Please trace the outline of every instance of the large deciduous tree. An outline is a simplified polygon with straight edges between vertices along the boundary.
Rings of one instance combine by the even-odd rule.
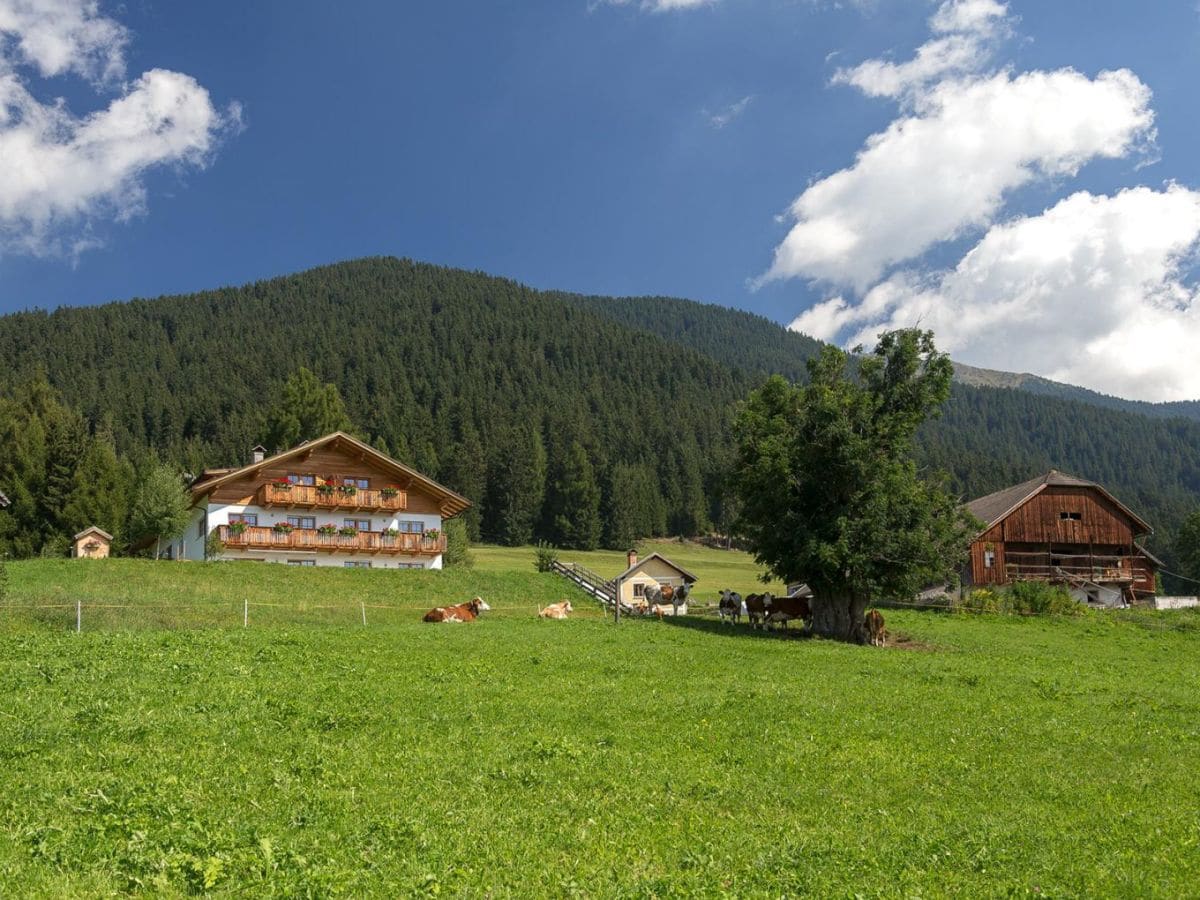
[[[189,501],[180,476],[171,466],[158,464],[152,467],[144,476],[138,487],[131,513],[130,531],[133,536],[152,536],[156,539],[155,558],[160,558],[163,539],[170,541],[179,536],[187,526],[190,518]]]
[[[861,641],[865,608],[874,599],[910,599],[923,585],[949,578],[962,559],[975,522],[944,489],[940,478],[920,476],[911,454],[915,431],[948,398],[953,368],[949,358],[935,349],[931,332],[904,330],[882,334],[878,346],[851,371],[847,354],[831,346],[809,363],[810,384],[796,387],[777,375],[752,394],[735,421],[737,446],[732,481],[742,503],[739,525],[761,563],[786,583],[806,582],[814,592],[813,630],[820,635]]]

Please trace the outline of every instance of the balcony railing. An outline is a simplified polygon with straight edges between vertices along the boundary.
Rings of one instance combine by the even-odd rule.
[[[219,540],[228,548],[247,550],[285,550],[359,553],[420,554],[436,555],[446,550],[446,535],[440,534],[436,537],[420,534],[403,533],[394,535],[361,531],[353,535],[325,534],[313,529],[294,529],[290,531],[277,531],[271,526],[249,526],[237,531],[226,524],[217,528]]]
[[[1008,580],[1032,580],[1049,581],[1080,580],[1095,583],[1137,583],[1146,581],[1153,582],[1152,572],[1139,557],[1117,556],[1066,555],[1008,551],[1005,558],[1005,573]]]
[[[258,493],[258,505],[266,507],[272,506],[290,508],[402,511],[407,509],[407,492],[401,490],[379,489],[356,489],[352,492],[346,492],[335,485],[332,490],[323,490],[316,486],[295,484],[288,486],[270,483],[262,486]]]

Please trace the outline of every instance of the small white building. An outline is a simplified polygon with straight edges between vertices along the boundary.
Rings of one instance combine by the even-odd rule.
[[[170,546],[171,558],[197,560],[212,559],[283,563],[298,566],[329,566],[359,568],[441,568],[446,542],[443,523],[471,506],[467,499],[344,432],[336,432],[270,457],[256,446],[249,464],[238,468],[207,470],[192,484],[193,517],[185,533]]]
[[[635,551],[630,550],[627,556],[628,568],[615,579],[619,601],[624,607],[633,608],[645,607],[649,597],[656,590],[669,586],[676,590],[686,586],[690,587],[697,579],[694,575],[655,551],[640,561]]]

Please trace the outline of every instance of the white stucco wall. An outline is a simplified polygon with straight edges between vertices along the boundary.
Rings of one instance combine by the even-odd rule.
[[[400,522],[421,522],[425,532],[442,529],[442,519],[439,515],[396,512],[369,514],[365,512],[289,510],[237,504],[210,504],[206,507],[197,508],[184,537],[184,551],[187,559],[203,560],[205,539],[198,536],[198,524],[207,512],[207,533],[230,522],[230,516],[249,513],[256,515],[258,526],[268,527],[287,522],[289,515],[314,516],[317,528],[328,523],[341,527],[345,519],[370,520],[370,531],[377,532],[398,527]],[[442,554],[431,557],[427,555],[357,554],[283,550],[261,550],[247,551],[227,549],[221,560],[257,560],[285,563],[290,560],[311,559],[319,566],[343,567],[347,561],[370,561],[372,568],[402,568],[406,564],[420,564],[423,568],[440,569],[444,566]]]

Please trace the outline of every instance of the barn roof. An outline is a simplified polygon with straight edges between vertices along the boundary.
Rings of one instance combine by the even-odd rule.
[[[1052,469],[1045,474],[974,500],[967,503],[965,508],[989,528],[1004,519],[1019,507],[1046,488],[1052,486],[1086,487],[1098,491],[1123,512],[1142,530],[1137,533],[1150,534],[1153,529],[1139,516],[1122,503],[1098,483]]]
[[[412,483],[436,498],[442,507],[447,518],[455,516],[470,507],[471,503],[468,499],[344,432],[338,431],[317,439],[303,443],[291,449],[241,467],[222,472],[218,470],[206,470],[191,487],[193,504],[198,503],[202,496],[223,485],[249,475],[255,475],[260,469],[281,464],[319,448],[331,445],[343,445],[365,460],[369,459],[383,469],[397,476],[411,479]]]
[[[621,580],[630,575],[650,560],[656,558],[668,566],[674,569],[688,581],[693,582],[698,581],[697,577],[677,564],[668,559],[658,552],[654,552],[646,557],[637,561],[618,576],[616,580]]]

